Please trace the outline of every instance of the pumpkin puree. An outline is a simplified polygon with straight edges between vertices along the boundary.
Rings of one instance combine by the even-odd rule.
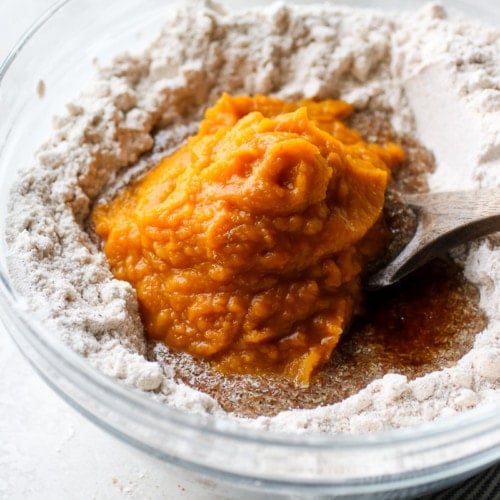
[[[134,285],[147,336],[197,357],[209,358],[224,373],[280,374],[307,386],[314,371],[327,361],[361,300],[360,276],[364,263],[381,249],[381,239],[372,237],[380,219],[391,166],[404,158],[402,148],[390,142],[383,146],[368,143],[342,122],[352,111],[351,105],[337,100],[289,102],[260,95],[253,97],[224,95],[206,114],[197,134],[139,181],[125,189],[108,204],[96,205],[92,213],[97,234],[105,241],[104,249],[114,276]]]

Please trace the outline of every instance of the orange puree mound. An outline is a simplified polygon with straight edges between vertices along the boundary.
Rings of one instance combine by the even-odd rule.
[[[135,287],[147,336],[197,357],[210,358],[218,369],[227,373],[280,374],[307,385],[313,371],[326,362],[360,301],[360,275],[365,260],[379,250],[365,235],[380,220],[390,165],[403,159],[403,151],[394,144],[382,146],[367,143],[340,121],[352,111],[349,104],[335,100],[288,102],[259,95],[254,97],[223,95],[201,123],[199,132],[142,179],[119,194],[111,203],[94,207],[93,218],[98,235],[105,241],[104,249],[115,277],[128,281]]]

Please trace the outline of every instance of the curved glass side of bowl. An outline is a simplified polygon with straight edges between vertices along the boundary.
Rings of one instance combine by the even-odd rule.
[[[57,4],[27,33],[0,68],[0,228],[0,317],[14,340],[35,369],[55,391],[84,415],[124,441],[165,461],[197,474],[237,487],[241,498],[252,498],[253,494],[266,492],[277,497],[283,494],[346,495],[383,495],[394,490],[420,493],[468,475],[500,459],[500,405],[478,409],[443,421],[412,428],[359,436],[311,434],[294,436],[253,430],[231,419],[204,417],[170,408],[103,375],[58,340],[57,336],[32,314],[23,298],[13,289],[7,266],[6,217],[9,192],[18,169],[31,163],[35,151],[49,135],[52,115],[60,113],[67,102],[80,92],[82,83],[92,72],[92,60],[106,53],[106,60],[127,47],[141,48],[159,30],[163,11],[174,3],[163,0],[150,0],[147,10],[140,0],[87,1],[67,0]],[[43,81],[47,90],[42,98],[35,92],[39,81]]]

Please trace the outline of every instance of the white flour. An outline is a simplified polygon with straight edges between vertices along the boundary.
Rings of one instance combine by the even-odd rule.
[[[449,18],[440,6],[428,5],[415,16],[393,16],[372,11],[319,6],[295,7],[274,4],[244,16],[221,13],[217,7],[185,7],[170,15],[163,33],[145,53],[137,57],[124,56],[99,70],[95,80],[56,122],[54,135],[41,149],[32,168],[23,171],[12,192],[8,225],[11,279],[30,306],[69,345],[100,370],[175,407],[221,416],[225,414],[212,398],[174,382],[156,363],[145,360],[145,343],[134,292],[128,284],[113,279],[105,259],[84,230],[90,204],[105,185],[113,183],[120,168],[136,164],[140,154],[152,148],[155,154],[175,146],[194,130],[206,106],[213,103],[222,92],[275,94],[285,99],[339,97],[361,108],[380,109],[390,114],[396,131],[412,133],[435,152],[439,167],[430,182],[434,189],[474,188],[500,184],[500,33]],[[500,398],[500,249],[493,237],[473,244],[465,254],[466,274],[481,290],[481,304],[490,319],[487,329],[478,335],[474,348],[454,366],[409,382],[403,375],[389,374],[341,403],[313,410],[298,410],[241,422],[247,425],[285,431],[366,432],[384,428],[411,425],[484,404]],[[160,128],[153,147],[152,130]]]

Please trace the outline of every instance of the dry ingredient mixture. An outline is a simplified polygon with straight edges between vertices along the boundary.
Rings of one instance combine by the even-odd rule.
[[[411,313],[395,298],[389,311],[377,304],[370,323],[356,330],[371,335],[370,349],[388,358],[369,368],[375,380],[351,395],[334,391],[325,397],[320,390],[296,405],[305,409],[275,412],[263,409],[259,418],[247,419],[228,414],[214,398],[191,387],[203,388],[204,376],[191,364],[191,381],[182,369],[185,360],[166,363],[171,355],[165,348],[146,345],[134,292],[128,283],[114,279],[96,241],[87,233],[89,209],[97,196],[108,196],[177,147],[187,136],[195,133],[204,110],[226,92],[237,94],[270,94],[287,100],[338,98],[354,104],[360,122],[378,115],[389,121],[396,132],[419,138],[436,156],[437,170],[429,179],[431,189],[471,189],[500,183],[500,105],[499,32],[449,17],[440,5],[429,5],[412,15],[384,14],[376,11],[322,6],[286,6],[278,3],[244,14],[226,13],[212,4],[182,7],[166,14],[166,28],[146,52],[137,56],[125,55],[100,68],[95,80],[55,123],[54,136],[39,150],[34,167],[22,171],[11,195],[8,227],[11,278],[29,305],[67,343],[100,370],[172,406],[239,421],[242,425],[286,431],[365,432],[432,420],[499,399],[500,359],[500,254],[498,236],[491,236],[454,252],[468,280],[478,287],[481,310],[467,308],[473,328],[484,328],[474,339],[463,330],[464,341],[457,340],[459,360],[446,358],[447,346],[442,346],[437,360],[422,349],[418,369],[406,373],[388,353],[386,325],[394,327]],[[465,305],[460,296],[474,301],[475,291],[451,268],[443,272],[437,264],[435,282],[451,287],[451,304],[431,304],[435,313],[450,309],[450,323],[433,322],[438,345],[440,332],[448,342],[447,327],[468,324],[467,318],[453,324],[453,312]],[[337,354],[364,367],[371,356],[358,352],[351,335]],[[417,289],[436,300],[444,294],[429,281]],[[331,372],[326,371],[316,387],[327,387]],[[409,332],[420,329],[421,321],[414,319]],[[426,303],[419,307],[421,318],[425,318]],[[238,396],[238,380],[230,391]],[[418,153],[412,168],[418,169]]]

